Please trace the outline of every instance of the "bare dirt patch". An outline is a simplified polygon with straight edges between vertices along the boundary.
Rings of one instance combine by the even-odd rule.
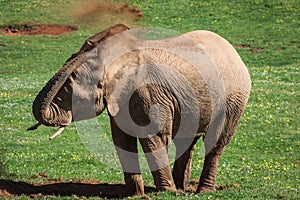
[[[256,47],[256,48],[251,46],[247,44],[243,44],[239,45],[236,45],[235,48],[238,49],[248,49],[248,52],[251,54],[258,52],[264,51],[263,50],[263,48],[261,47]]]
[[[240,45],[236,45],[235,48],[240,49],[249,49],[252,47],[250,45],[246,44],[242,44]]]
[[[56,35],[69,33],[73,31],[78,30],[77,26],[67,25],[47,24],[26,23],[25,23],[18,23],[20,24],[5,25],[0,31],[3,34],[11,36],[30,35],[47,35],[54,36]]]

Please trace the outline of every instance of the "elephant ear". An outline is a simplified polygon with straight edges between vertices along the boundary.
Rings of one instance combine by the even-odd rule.
[[[71,56],[67,61],[71,60],[79,55],[89,51],[95,48],[99,43],[116,34],[130,29],[130,28],[123,24],[117,24],[112,26],[111,26],[101,32],[98,33],[92,36],[86,40],[79,51]]]
[[[109,112],[112,116],[116,116],[120,110],[122,106],[128,102],[131,94],[132,94],[143,77],[141,75],[138,67],[141,60],[140,53],[139,49],[134,51],[131,51],[119,57],[111,63],[108,67],[106,72],[105,83],[106,83],[105,87],[107,108]]]
[[[71,74],[79,67],[86,58],[88,53],[108,38],[118,33],[125,31],[129,29],[128,27],[122,24],[116,24],[116,25],[109,27],[103,31],[98,33],[87,39],[79,51],[71,56],[66,62],[62,68],[50,79],[44,87],[39,93],[35,99],[32,107],[34,116],[39,123],[31,128],[32,129],[36,128],[42,124],[50,126],[64,126],[68,125],[72,120],[72,114],[69,108],[64,108],[60,106],[57,102],[61,102],[61,96],[65,92],[69,93],[72,91],[64,91],[64,85],[68,80],[70,81]],[[61,113],[62,116],[58,116],[51,113],[49,115],[49,110],[53,112],[54,109],[57,113]],[[69,98],[65,101],[71,101]]]

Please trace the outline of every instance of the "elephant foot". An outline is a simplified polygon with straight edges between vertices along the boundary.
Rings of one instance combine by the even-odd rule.
[[[195,193],[200,193],[211,192],[216,191],[216,188],[211,186],[198,186],[198,187]]]
[[[151,200],[151,198],[149,196],[145,195],[144,195],[139,198],[142,200]]]
[[[175,185],[172,179],[168,180],[160,180],[155,182],[156,187],[158,191],[164,191],[177,193],[177,190]]]
[[[144,196],[144,185],[143,180],[141,174],[135,174],[125,173],[125,182],[129,190],[132,191],[132,195],[135,196]]]
[[[176,193],[176,195],[181,195],[185,193],[185,191],[181,189],[178,189]]]
[[[133,186],[132,185],[130,186],[129,187],[132,192],[132,196],[142,197],[145,196],[144,192],[144,188],[143,184],[142,186],[139,184]]]
[[[162,192],[163,191],[168,192],[175,196],[179,196],[184,194],[185,192],[185,191],[181,189],[171,188],[167,188],[169,189],[158,190]]]
[[[157,189],[160,191],[165,191],[177,193],[177,189],[176,189],[175,185],[171,185],[173,186],[166,186],[158,187]]]

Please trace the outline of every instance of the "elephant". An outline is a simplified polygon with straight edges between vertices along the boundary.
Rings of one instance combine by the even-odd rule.
[[[34,118],[39,122],[28,130],[36,129],[39,125],[58,126],[58,132],[54,134],[52,138],[56,137],[71,122],[93,118],[99,115],[106,109],[110,120],[112,138],[124,173],[125,184],[132,190],[134,195],[144,195],[144,185],[139,165],[137,144],[140,142],[153,177],[156,188],[160,191],[185,191],[189,182],[193,153],[197,142],[201,137],[204,143],[205,153],[204,163],[196,193],[212,191],[216,190],[216,174],[221,154],[235,132],[249,97],[251,88],[251,81],[247,68],[234,48],[228,41],[215,33],[204,30],[197,30],[165,38],[151,39],[151,31],[147,32],[143,28],[136,31],[123,24],[115,24],[87,39],[79,51],[71,56],[64,65],[49,81],[37,95],[32,106]],[[169,147],[173,142],[176,148],[176,156],[172,171],[168,159]]]

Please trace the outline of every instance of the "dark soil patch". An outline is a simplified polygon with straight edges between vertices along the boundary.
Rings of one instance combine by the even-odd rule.
[[[16,24],[8,25],[4,26],[0,31],[3,34],[11,36],[28,35],[49,35],[54,36],[56,35],[69,33],[79,29],[75,26],[67,25],[46,24],[26,23],[19,23],[21,24]]]
[[[259,47],[255,48],[249,51],[251,53],[259,52],[263,51],[263,48],[262,47]]]
[[[240,45],[236,45],[235,48],[240,49],[249,49],[252,47],[250,45],[246,44],[242,44]]]
[[[235,48],[238,49],[249,49],[248,53],[249,52],[251,54],[258,52],[264,51],[263,50],[263,48],[261,47],[257,47],[255,48],[247,44],[242,44],[240,45],[236,45]]]

